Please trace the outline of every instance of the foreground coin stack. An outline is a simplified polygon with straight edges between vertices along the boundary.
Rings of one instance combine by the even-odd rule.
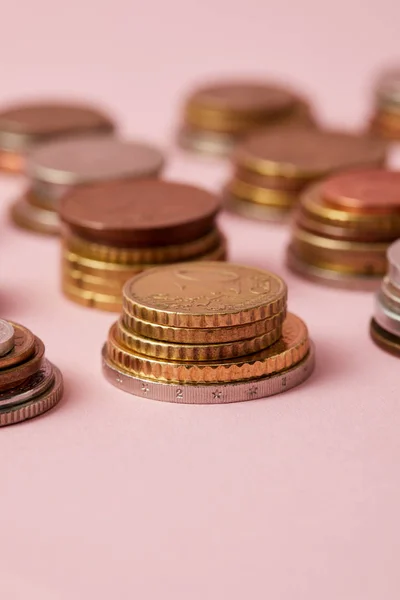
[[[11,425],[35,417],[54,407],[62,397],[63,389],[63,382],[61,372],[45,358],[45,348],[43,342],[22,325],[0,320],[0,426]]]
[[[398,240],[388,248],[387,256],[389,267],[387,275],[384,278],[375,299],[375,306],[374,315],[371,321],[370,328],[371,337],[378,346],[396,356],[400,356],[400,240]]]
[[[377,83],[375,91],[375,104],[374,113],[371,120],[371,131],[382,137],[389,139],[400,140],[400,69],[389,71],[382,74]]]
[[[281,278],[265,271],[249,267],[211,262],[200,262],[156,268],[138,275],[125,284],[123,312],[119,320],[110,329],[108,340],[103,349],[103,371],[106,378],[114,385],[125,391],[142,397],[171,402],[209,404],[242,401],[265,397],[287,390],[302,383],[312,372],[314,361],[313,347],[309,339],[306,325],[294,314],[286,313],[287,288]]]
[[[314,121],[309,104],[289,90],[279,86],[245,81],[222,82],[195,90],[186,101],[184,112],[184,123],[179,133],[179,142],[182,147],[201,153],[217,155],[226,155],[230,153],[234,146],[244,135],[257,128],[272,125],[301,123],[305,125],[314,126]]]
[[[69,299],[86,306],[117,312],[121,310],[123,284],[134,275],[155,265],[198,260],[226,260],[226,241],[216,225],[215,219],[220,207],[220,198],[202,189],[189,185],[158,180],[132,180],[77,187],[61,201],[60,215],[64,225],[62,233],[62,284],[64,293]]]
[[[43,234],[59,234],[60,228],[58,213],[60,199],[75,186],[87,185],[107,180],[131,179],[158,176],[163,166],[163,158],[158,149],[143,143],[124,141],[110,137],[92,136],[56,141],[39,146],[30,153],[27,165],[27,173],[30,178],[29,189],[12,205],[11,214],[14,221],[20,227]]]
[[[352,289],[376,289],[387,268],[386,252],[389,245],[400,236],[400,172],[381,170],[361,170],[337,175],[325,180],[306,191],[303,195],[295,218],[291,242],[288,252],[288,263],[292,270],[311,280],[333,286]]]
[[[356,166],[381,166],[385,163],[386,144],[379,140],[338,132],[313,130],[299,127],[273,128],[251,134],[236,150],[233,157],[234,174],[225,191],[228,208],[244,216],[264,220],[284,220],[298,202],[299,194],[314,181],[333,172]]]
[[[28,104],[11,106],[0,111],[0,169],[6,171],[20,173],[24,171],[26,155],[34,146],[57,138],[82,135],[92,135],[97,134],[108,135],[113,133],[115,126],[113,120],[107,115],[90,105],[52,102],[53,103]]]

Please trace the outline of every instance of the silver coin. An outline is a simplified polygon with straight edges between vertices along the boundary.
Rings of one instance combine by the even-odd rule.
[[[230,194],[225,194],[225,206],[227,210],[234,213],[249,219],[256,220],[279,223],[285,223],[291,218],[292,211],[285,209],[268,206],[245,200],[240,199]]]
[[[313,345],[311,342],[309,352],[305,358],[296,365],[278,374],[248,381],[216,385],[208,384],[196,385],[174,384],[151,381],[122,372],[108,360],[105,346],[103,347],[102,358],[103,374],[110,383],[124,391],[137,396],[154,400],[177,403],[194,404],[215,404],[239,402],[264,398],[286,391],[304,382],[312,373],[315,363],[315,354]]]
[[[392,310],[385,302],[385,297],[380,293],[378,293],[375,299],[374,319],[382,328],[394,335],[400,336],[400,315]]]
[[[27,173],[33,180],[33,193],[57,201],[71,185],[94,183],[101,181],[115,179],[158,176],[164,162],[163,156],[158,149],[145,143],[115,139],[109,136],[100,136],[74,138],[55,141],[38,146],[29,154],[27,165]]]
[[[14,339],[15,335],[14,328],[9,322],[4,320],[0,320],[0,357],[2,357],[12,350],[14,346]]]
[[[54,374],[53,365],[46,359],[45,359],[39,371],[25,381],[20,385],[14,388],[1,392],[0,393],[0,410],[6,407],[17,405],[30,400],[45,392],[52,384],[54,380]]]
[[[399,314],[400,314],[400,290],[393,285],[389,277],[385,276],[382,281],[381,285],[380,292],[379,292],[382,297],[382,302],[391,310]]]
[[[295,254],[291,246],[287,250],[286,263],[290,270],[296,274],[310,281],[339,289],[346,289],[356,291],[374,291],[378,289],[381,282],[381,277],[375,276],[356,275],[343,273],[315,266],[305,262]]]
[[[219,157],[226,157],[230,155],[238,140],[234,136],[230,136],[226,134],[219,134],[215,132],[189,130],[184,128],[178,133],[178,143],[183,149],[193,151],[197,153],[207,155]]]
[[[11,207],[11,216],[13,220],[18,226],[28,230],[43,234],[56,235],[59,233],[60,225],[58,214],[54,211],[40,208],[28,203],[24,196],[15,202]]]

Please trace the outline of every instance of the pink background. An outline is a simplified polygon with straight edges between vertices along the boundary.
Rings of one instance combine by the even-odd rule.
[[[290,275],[282,264],[288,230],[223,215],[220,223],[230,238],[232,260],[266,267],[284,276],[289,284],[289,306],[306,320],[317,347],[318,366],[313,378],[302,387],[272,399],[234,405],[206,407],[168,405],[134,398],[111,387],[100,375],[100,349],[114,316],[81,308],[62,298],[59,289],[59,253],[57,240],[40,238],[13,229],[7,222],[7,206],[22,188],[21,183],[3,177],[0,187],[3,210],[0,245],[1,314],[30,326],[46,342],[48,355],[63,371],[68,392],[58,409],[38,420],[0,431],[0,596],[5,599],[76,600],[120,598],[188,600],[220,599],[339,600],[393,600],[399,597],[400,414],[399,403],[399,361],[375,348],[367,336],[373,295],[334,291],[308,284]],[[168,146],[178,117],[181,96],[193,82],[211,75],[238,73],[287,78],[314,98],[320,115],[332,126],[361,126],[369,111],[369,86],[375,69],[399,57],[400,3],[394,0],[288,1],[145,1],[57,2],[39,0],[8,3],[1,12],[1,102],[28,96],[74,96],[102,101],[120,120],[124,132]],[[227,165],[201,160],[171,148],[167,177],[188,180],[217,191],[228,174]]]

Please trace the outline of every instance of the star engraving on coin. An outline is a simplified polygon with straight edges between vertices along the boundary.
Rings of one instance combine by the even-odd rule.
[[[257,394],[258,390],[257,386],[253,386],[249,388],[248,393],[248,394],[250,398],[254,398]]]
[[[217,400],[221,399],[222,395],[222,391],[221,391],[217,389],[218,390],[216,390],[212,392],[213,400]]]
[[[149,391],[149,386],[147,384],[143,383],[141,387],[141,391],[145,394],[149,393],[150,389]]]

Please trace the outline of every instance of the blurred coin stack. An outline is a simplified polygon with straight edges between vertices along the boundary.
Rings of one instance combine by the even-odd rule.
[[[375,90],[375,104],[374,113],[371,120],[371,130],[378,135],[388,139],[400,140],[400,69],[384,72],[377,82]]]
[[[199,260],[226,260],[226,243],[224,237],[217,227],[215,219],[220,208],[220,201],[218,197],[202,189],[188,185],[158,180],[125,180],[75,188],[61,202],[60,215],[64,225],[62,232],[62,284],[65,295],[72,300],[83,305],[117,312],[121,310],[123,284],[134,275],[157,264]]]
[[[249,400],[269,396],[289,389],[303,382],[312,372],[314,361],[313,349],[306,326],[296,315],[286,313],[287,289],[285,283],[277,276],[263,270],[227,263],[195,262],[156,268],[144,272],[127,282],[124,288],[123,312],[120,318],[110,329],[108,340],[103,349],[103,373],[110,382],[125,391],[142,397],[171,402],[209,404]]]
[[[306,187],[316,180],[336,171],[357,166],[382,166],[385,161],[386,145],[379,140],[338,132],[313,130],[302,127],[272,128],[254,133],[245,140],[236,150],[233,156],[234,173],[232,178],[226,187],[225,193],[228,207],[235,212],[250,218],[281,221],[286,218],[297,203],[299,195]]]
[[[6,321],[0,319],[0,426],[14,424],[37,416],[54,407],[62,397],[63,391],[63,380],[60,371],[45,358],[45,348],[43,342],[22,325]]]
[[[384,278],[375,299],[375,306],[374,315],[371,321],[370,328],[370,334],[375,343],[383,349],[397,356],[400,356],[400,240],[396,240],[388,249],[387,256],[389,266],[387,275]]]
[[[11,106],[0,110],[0,169],[6,171],[20,173],[24,171],[26,154],[36,145],[62,137],[99,134],[104,135],[109,135],[113,133],[115,125],[111,117],[92,106],[84,104],[63,103],[55,102],[46,102]]]
[[[43,234],[58,234],[60,229],[59,217],[57,213],[60,200],[66,193],[74,187],[110,180],[132,179],[158,176],[163,166],[163,158],[158,149],[143,143],[126,141],[104,136],[92,136],[51,142],[39,146],[30,153],[27,165],[27,172],[30,177],[30,185],[23,197],[17,200],[12,207],[11,212],[14,222],[21,227]]]
[[[400,236],[400,172],[381,170],[360,170],[336,175],[323,181],[309,189],[302,195],[299,208],[295,216],[290,246],[288,252],[288,264],[294,271],[311,280],[337,287],[360,289],[376,289],[387,268],[386,252],[389,245]]]
[[[246,81],[222,82],[197,89],[188,97],[184,109],[183,125],[179,133],[179,143],[184,148],[206,154],[221,155],[229,154],[237,141],[254,129],[279,124],[301,124],[314,126],[314,121],[309,104],[291,91],[280,86]]]

